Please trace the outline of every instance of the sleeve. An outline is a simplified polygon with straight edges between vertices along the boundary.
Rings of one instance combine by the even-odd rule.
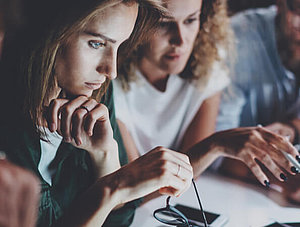
[[[238,127],[240,123],[240,117],[243,107],[245,103],[244,93],[243,93],[242,89],[241,89],[234,85],[236,84],[232,84],[222,92],[220,105],[219,108],[219,113],[217,119],[216,127],[216,131],[224,130]]]
[[[215,94],[220,91],[221,91],[230,84],[230,79],[228,75],[228,70],[222,65],[223,63],[219,61],[216,61],[213,65],[210,78],[209,79],[206,87],[203,94],[203,98],[205,99]]]

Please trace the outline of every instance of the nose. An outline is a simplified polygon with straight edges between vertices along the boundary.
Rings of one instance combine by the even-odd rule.
[[[183,44],[184,41],[183,37],[183,33],[182,29],[178,23],[173,23],[175,24],[172,24],[171,30],[171,34],[169,42],[171,45],[175,45],[179,46]]]
[[[99,74],[104,75],[109,79],[112,80],[116,78],[117,74],[117,51],[112,48],[108,48],[105,52],[101,57],[101,59],[96,69]]]

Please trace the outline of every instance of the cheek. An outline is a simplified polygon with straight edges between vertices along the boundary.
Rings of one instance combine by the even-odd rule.
[[[187,35],[187,36],[189,39],[189,43],[192,47],[193,46],[199,32],[199,25],[200,27],[199,22],[198,24],[192,27],[189,31]]]

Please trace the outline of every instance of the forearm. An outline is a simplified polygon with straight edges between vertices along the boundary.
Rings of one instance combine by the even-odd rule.
[[[58,222],[54,227],[71,226],[77,227],[81,226],[85,226],[89,227],[96,226],[101,226],[104,222],[109,214],[112,210],[118,203],[118,193],[116,183],[114,179],[111,175],[109,175],[100,179],[92,186],[76,201],[70,206],[70,208],[62,218]]]
[[[187,155],[189,156],[191,164],[193,168],[194,174],[194,178],[196,178],[200,176],[216,159],[222,155],[221,149],[212,142],[213,140],[213,135],[198,143],[188,150]]]

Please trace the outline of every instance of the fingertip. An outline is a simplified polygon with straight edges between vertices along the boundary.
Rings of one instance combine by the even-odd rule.
[[[264,179],[263,185],[268,188],[270,188],[270,183],[268,179],[266,179],[265,181]]]
[[[52,132],[56,131],[56,124],[54,123],[53,122],[50,126],[50,131]]]

